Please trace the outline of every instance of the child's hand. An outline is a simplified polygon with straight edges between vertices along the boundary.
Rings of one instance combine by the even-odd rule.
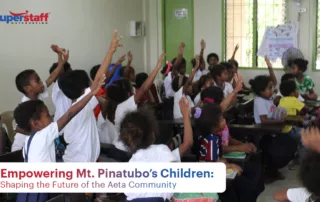
[[[241,168],[242,167],[237,166],[239,165],[233,164],[229,164],[229,168],[236,172],[237,172],[238,176],[242,176],[241,175],[243,171]]]
[[[310,128],[302,130],[301,135],[302,142],[304,146],[311,150],[318,152],[320,152],[320,132],[318,128]]]
[[[121,38],[117,38],[118,31],[116,30],[114,30],[114,31],[111,42],[109,50],[114,53],[117,49],[118,47],[122,47],[124,45],[118,43],[120,42],[118,41],[122,40],[122,36],[119,37]]]
[[[130,50],[127,54],[128,61],[131,62],[132,62],[133,58],[133,56]]]
[[[200,45],[201,45],[201,49],[204,50],[206,47],[206,41],[205,43],[204,39],[202,39]]]
[[[165,58],[165,53],[164,52],[159,56],[157,66],[158,66],[162,64],[162,63]],[[160,66],[160,67],[161,67],[162,66]]]
[[[66,49],[62,50],[63,63],[65,64],[68,60],[69,58],[69,50],[64,50]]]
[[[257,150],[256,146],[252,143],[249,143],[249,144],[251,148],[252,152],[256,152]]]
[[[249,144],[242,144],[238,146],[240,148],[238,148],[240,152],[251,153],[253,152],[253,149],[251,145]]]
[[[105,83],[106,76],[105,74],[100,77],[98,82],[96,86],[91,86],[92,88],[92,92],[95,96],[100,90],[102,85],[103,86]]]
[[[237,52],[239,48],[239,44],[237,44],[234,50],[234,52]]]
[[[59,53],[60,51],[60,49],[58,45],[53,45],[55,44],[51,45],[51,49],[56,53]]]
[[[182,96],[182,97],[179,102],[180,109],[181,113],[185,119],[185,117],[190,117],[190,106],[188,101],[185,96]]]
[[[265,57],[265,61],[268,67],[272,67],[272,65],[268,57],[266,55]]]
[[[234,92],[238,93],[238,92],[242,90],[243,86],[243,79],[241,75],[236,73],[234,76],[234,77],[236,84],[234,90]]]
[[[195,58],[195,67],[197,70],[200,66],[200,57],[197,55]]]
[[[179,46],[179,55],[183,55],[185,46],[186,45],[182,42]]]
[[[121,56],[116,63],[116,66],[120,65],[121,64],[122,64],[126,57],[126,54],[125,54]]]

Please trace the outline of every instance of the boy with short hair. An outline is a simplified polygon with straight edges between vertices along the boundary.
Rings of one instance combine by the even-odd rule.
[[[20,92],[24,94],[23,98],[22,98],[21,102],[32,100],[42,100],[47,97],[48,97],[48,93],[46,89],[56,80],[63,70],[64,65],[67,61],[69,57],[69,53],[55,45],[51,45],[51,49],[58,54],[58,65],[56,69],[52,72],[46,81],[46,85],[44,86],[42,81],[38,75],[35,71],[31,69],[25,70],[20,73],[16,76],[16,80],[15,80],[17,88]],[[18,127],[16,129],[16,135],[15,135],[11,150],[12,151],[22,150],[26,137],[23,133],[25,132]]]
[[[65,140],[68,144],[63,159],[66,162],[97,162],[100,152],[100,145],[98,132],[96,120],[94,116],[94,108],[98,105],[98,101],[96,97],[92,97],[88,103],[69,123],[64,130],[64,136]],[[78,79],[77,72],[73,71],[64,75],[59,80],[59,85],[66,96],[70,98],[74,104],[71,105],[75,105],[80,102],[83,97],[84,97],[92,91],[92,86],[88,88],[84,82],[80,79]],[[102,63],[95,77],[93,83],[96,83],[102,75],[105,75],[111,63],[112,57],[117,48],[123,46],[118,43],[123,37],[117,38],[117,32],[115,29],[109,50]]]

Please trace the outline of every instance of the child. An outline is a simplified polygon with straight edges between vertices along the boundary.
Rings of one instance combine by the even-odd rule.
[[[194,106],[194,104],[191,99],[189,95],[193,94],[192,93],[192,81],[196,72],[198,69],[200,64],[200,60],[198,56],[196,58],[196,63],[192,72],[189,78],[188,78],[184,76],[180,76],[175,78],[172,83],[172,87],[175,92],[174,97],[174,119],[177,119],[182,118],[182,115],[179,108],[179,102],[184,94],[185,95],[188,100],[190,104],[190,107],[193,108]]]
[[[210,75],[202,75],[200,79],[197,84],[198,92],[199,92],[195,98],[194,99],[194,103],[197,104],[200,100],[201,96],[201,92],[205,89],[210,87],[214,85],[214,81]]]
[[[131,66],[132,60],[132,56],[131,52],[128,52],[127,57],[128,55],[128,61],[127,65],[122,67],[120,71],[120,76],[123,78],[125,78],[129,80],[134,88],[134,93],[135,91],[136,86],[135,81],[136,80],[135,73],[135,69]]]
[[[289,80],[295,81],[295,79],[294,75],[290,73],[288,73],[284,74],[281,78],[281,83],[282,83]],[[279,91],[274,99],[274,103],[277,107],[279,104],[280,100],[283,96],[280,91]],[[303,97],[302,97],[299,92],[298,100],[301,102],[304,102],[305,101]]]
[[[201,47],[200,56],[200,65],[199,69],[196,73],[194,77],[193,82],[197,82],[201,77],[201,76],[206,75],[210,72],[204,68],[206,67],[205,61],[203,56],[204,52],[204,50],[206,47],[206,42],[202,39],[200,43]],[[195,61],[196,63],[195,59],[192,59],[191,63],[194,68],[195,65]]]
[[[279,179],[283,180],[284,176],[278,172],[278,168],[285,166],[293,157],[296,149],[296,145],[294,141],[292,141],[290,137],[283,135],[274,138],[270,136],[266,136],[261,142],[261,146],[263,151],[264,159],[266,165],[268,170],[265,181],[268,182],[272,182]],[[250,80],[250,84],[255,95],[254,102],[254,118],[256,124],[284,124],[285,120],[285,114],[281,113],[281,118],[276,120],[272,119],[276,107],[273,103],[272,97],[273,93],[273,83],[268,76],[261,75],[256,77],[252,80]],[[277,155],[281,152],[281,156]]]
[[[127,152],[130,152],[130,149],[126,147],[123,143],[119,138],[120,130],[120,126],[121,122],[127,113],[133,111],[137,110],[137,105],[145,94],[150,88],[159,71],[161,68],[162,62],[164,58],[164,53],[159,58],[156,68],[152,72],[136,94],[133,94],[132,84],[126,79],[122,79],[115,82],[107,88],[108,103],[106,115],[110,122],[114,124],[109,127],[113,127],[117,133],[116,138],[113,142],[117,149]]]
[[[98,132],[96,120],[94,116],[93,109],[98,105],[98,100],[94,96],[82,111],[74,117],[74,119],[64,128],[64,137],[68,145],[64,154],[63,159],[66,162],[96,162],[99,156],[100,152],[100,145]],[[79,79],[79,72],[75,71],[63,75],[59,80],[59,85],[66,96],[70,98],[75,106],[81,99],[92,91],[92,86],[88,88],[88,84],[80,77]],[[99,69],[93,82],[93,84],[97,83],[97,82],[101,76],[106,74],[109,67],[111,63],[112,57],[117,48],[120,47],[119,42],[123,37],[117,38],[117,31],[115,30],[112,37],[111,44],[109,50],[104,59]]]
[[[179,72],[177,73],[182,76],[187,76],[188,78],[188,75],[186,73],[186,61],[184,57],[183,59],[184,48],[185,50],[185,45],[186,44],[182,43],[179,45],[178,56],[179,57],[174,58],[171,62],[173,65],[173,71]]]
[[[63,70],[63,66],[67,61],[69,56],[69,52],[65,52],[56,45],[51,45],[51,49],[58,54],[58,66],[49,76],[46,81],[46,85],[44,86],[42,81],[38,75],[34,70],[28,69],[30,70],[25,70],[20,73],[16,76],[16,80],[15,80],[17,88],[20,92],[24,94],[23,98],[22,98],[21,102],[32,100],[42,100],[48,96],[47,88],[56,80]],[[11,151],[16,151],[22,149],[26,138],[23,131],[17,127],[16,132],[12,146]]]
[[[314,88],[315,85],[311,77],[305,74],[305,73],[307,69],[308,61],[303,59],[297,59],[293,61],[291,72],[295,77],[296,78],[296,82],[299,92],[304,98],[304,99],[311,100],[317,100],[317,96],[318,97],[315,93],[313,88]]]
[[[233,88],[231,84],[227,81],[231,78],[228,77],[230,77],[226,69],[223,65],[215,65],[211,71],[210,71],[215,83],[215,87],[216,86],[222,89],[224,93],[224,97],[226,97],[233,92]]]
[[[147,79],[148,78],[148,74],[144,73],[140,73],[136,75],[136,87],[137,87],[136,91],[138,92],[143,84]],[[156,103],[155,102],[153,98],[151,92],[150,94],[150,90],[148,90],[148,91],[143,97],[140,101],[139,105],[141,106],[147,103],[152,104]]]
[[[145,111],[138,111],[132,112],[126,115],[123,120],[121,124],[120,133],[120,138],[125,144],[133,153],[132,157],[129,162],[140,162],[144,163],[153,162],[180,162],[183,155],[192,147],[193,143],[193,137],[191,124],[190,119],[190,107],[187,98],[183,97],[179,102],[180,108],[183,115],[184,123],[184,137],[183,142],[178,148],[173,151],[171,151],[167,145],[155,145],[154,143],[156,138],[155,134],[158,132],[155,130],[157,124],[154,116],[148,115],[149,113]],[[159,200],[164,201],[169,201],[173,194],[174,193],[125,193],[127,197],[127,201],[143,199],[151,202]]]
[[[111,70],[110,68],[106,75],[106,83],[110,82],[110,81],[113,77],[118,68],[121,67],[122,64],[125,59],[125,56],[127,55],[122,55],[115,64],[112,65]],[[96,65],[90,70],[90,74],[91,80],[95,80],[94,79],[101,65]],[[97,120],[101,111],[101,107],[99,103],[94,110],[94,114]],[[97,97],[103,96],[104,97],[106,96],[105,87],[103,86],[97,95]]]
[[[71,100],[65,96],[59,87],[58,83],[55,79],[55,82],[52,88],[52,100],[54,105],[56,109],[54,115],[54,119],[52,120],[57,121],[71,106]],[[63,67],[64,71],[63,72],[65,73],[71,71],[72,71],[70,64],[67,62],[66,62]],[[58,66],[58,63],[54,63],[50,69],[49,71],[50,75]]]
[[[209,68],[210,72],[212,68],[219,63],[219,56],[215,53],[210,53],[207,57],[207,61]]]
[[[234,74],[236,73],[233,68],[232,64],[227,62],[223,62],[219,64],[223,66],[227,69],[226,70],[228,75],[227,83],[228,81],[232,86],[235,85],[233,78],[234,78]]]
[[[205,104],[200,110],[201,112],[196,119],[196,127],[199,132],[199,145],[200,143],[199,152],[199,160],[202,162],[222,162],[226,164],[227,169],[231,169],[238,173],[238,175],[232,182],[233,187],[228,188],[225,193],[219,195],[222,201],[229,201],[252,202],[256,201],[258,196],[264,190],[259,190],[255,183],[251,180],[245,177],[248,171],[242,169],[238,166],[234,164],[227,163],[222,157],[223,150],[222,145],[221,135],[219,135],[219,132],[223,131],[226,126],[226,122],[223,116],[222,111],[219,105],[211,104]],[[233,188],[235,193],[232,194],[230,193],[232,188]]]

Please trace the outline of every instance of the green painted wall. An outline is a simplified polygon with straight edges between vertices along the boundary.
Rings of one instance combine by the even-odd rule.
[[[184,57],[187,61],[187,72],[190,73],[192,68],[190,62],[193,57],[194,59],[194,15],[193,0],[163,0],[163,29],[164,27],[163,34],[164,48],[166,55],[167,60],[171,60],[177,56],[178,52],[178,47],[181,42],[184,42],[186,45],[184,55]],[[177,19],[175,16],[175,9],[188,9],[188,17],[183,19]]]

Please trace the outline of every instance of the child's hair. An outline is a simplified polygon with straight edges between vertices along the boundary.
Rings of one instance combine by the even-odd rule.
[[[304,155],[301,161],[300,166],[300,171],[299,175],[303,185],[309,192],[318,197],[320,196],[320,188],[319,186],[320,176],[319,172],[320,168],[320,154],[316,152],[310,151],[308,151],[306,155]]]
[[[164,65],[161,71],[161,74],[165,74],[167,70],[168,66],[166,63],[165,67]],[[172,67],[170,70],[171,73],[172,69]]]
[[[227,71],[231,70],[232,71],[233,71],[233,67],[231,63],[227,62],[221,62],[220,65],[224,66]]]
[[[30,84],[29,81],[30,83],[30,77],[35,74],[36,74],[35,70],[30,69],[26,69],[28,70],[25,70],[21,72],[17,75],[15,80],[17,89],[18,89],[21,93],[26,94],[26,93],[24,89],[24,87]]]
[[[289,80],[285,81],[280,84],[280,91],[281,93],[284,97],[291,96],[289,95],[295,92],[297,88],[295,81]]]
[[[98,71],[101,65],[99,64],[94,66],[93,66],[90,71],[90,77],[92,81],[95,79],[96,74]]]
[[[180,91],[178,90],[182,87],[183,87],[188,78],[185,76],[180,75],[180,76],[175,77],[172,82],[172,88],[174,92]]]
[[[206,136],[212,133],[212,129],[219,126],[220,119],[222,115],[222,111],[220,106],[216,104],[204,104],[202,108],[201,109],[201,116],[200,114],[199,118],[195,119],[196,127],[199,133],[199,135],[204,136]]]
[[[182,58],[180,66],[181,65],[185,65],[186,63],[186,59],[184,58]],[[174,64],[177,58],[175,58],[170,62],[173,64]]]
[[[307,70],[308,62],[307,60],[301,59],[295,59],[293,62],[293,64],[297,65],[299,70],[303,72],[305,72]]]
[[[148,78],[148,74],[147,74],[143,72],[136,75],[136,83],[135,81],[137,89],[139,89],[147,79]]]
[[[123,120],[120,127],[120,138],[124,143],[124,144],[130,148],[133,153],[140,149],[145,149],[147,148],[155,142],[155,138],[156,136],[155,132],[157,131],[157,123],[155,117],[150,111],[150,108],[149,110],[145,109],[139,109],[138,111],[132,112],[127,114]]]
[[[222,89],[218,87],[214,86],[211,86],[211,87],[204,89],[201,93],[201,100],[206,103],[206,99],[212,101],[213,101],[214,104],[219,104],[223,101],[224,97],[224,94]]]
[[[284,74],[281,78],[281,83],[295,78],[295,76],[294,75],[290,73],[288,73]]]
[[[90,86],[90,80],[88,74],[83,70],[73,70],[75,71],[68,72],[62,75],[60,79],[59,77],[58,84],[59,86],[62,91],[69,99],[73,100],[78,98],[83,94],[84,90]]]
[[[106,93],[108,98],[107,111],[107,115],[108,119],[112,122],[114,122],[115,114],[116,109],[118,105],[119,104],[123,102],[129,98],[130,94],[132,94],[133,88],[129,80],[127,79],[122,78],[113,82],[113,83],[106,88]]]
[[[249,83],[251,86],[253,91],[256,95],[260,96],[261,92],[265,90],[267,89],[265,88],[267,88],[270,81],[270,77],[265,75],[260,75],[258,76],[257,76],[253,79],[250,80]]]
[[[221,75],[225,70],[226,72],[226,67],[220,64],[214,66],[213,67],[210,72],[212,77],[214,78],[212,79],[216,79],[216,77],[221,76]]]
[[[64,72],[67,72],[71,70],[71,67],[70,63],[67,62],[65,63],[63,69],[64,67]],[[50,69],[49,70],[50,75],[58,66],[58,63],[53,63]]]
[[[230,65],[236,65],[234,66],[239,67],[239,65],[237,61],[235,60],[230,59],[229,61],[228,59],[228,63],[232,64]]]
[[[219,60],[219,56],[215,53],[210,53],[207,57],[207,63],[209,63],[211,57],[217,58],[216,59],[218,62]]]
[[[124,66],[122,68],[121,66],[120,73],[120,77],[129,79],[129,77],[131,74],[135,74],[135,71],[133,67],[129,66],[130,67]]]
[[[31,101],[27,101],[20,104],[18,106],[14,111],[14,118],[18,126],[26,132],[31,132],[31,128],[30,121],[33,120],[39,120],[41,115],[41,112],[43,112],[43,110],[47,109],[43,101],[39,100],[29,100]]]
[[[202,75],[199,80],[197,84],[197,88],[198,92],[201,92],[201,90],[208,80],[209,81],[213,79],[211,76],[212,75]]]

